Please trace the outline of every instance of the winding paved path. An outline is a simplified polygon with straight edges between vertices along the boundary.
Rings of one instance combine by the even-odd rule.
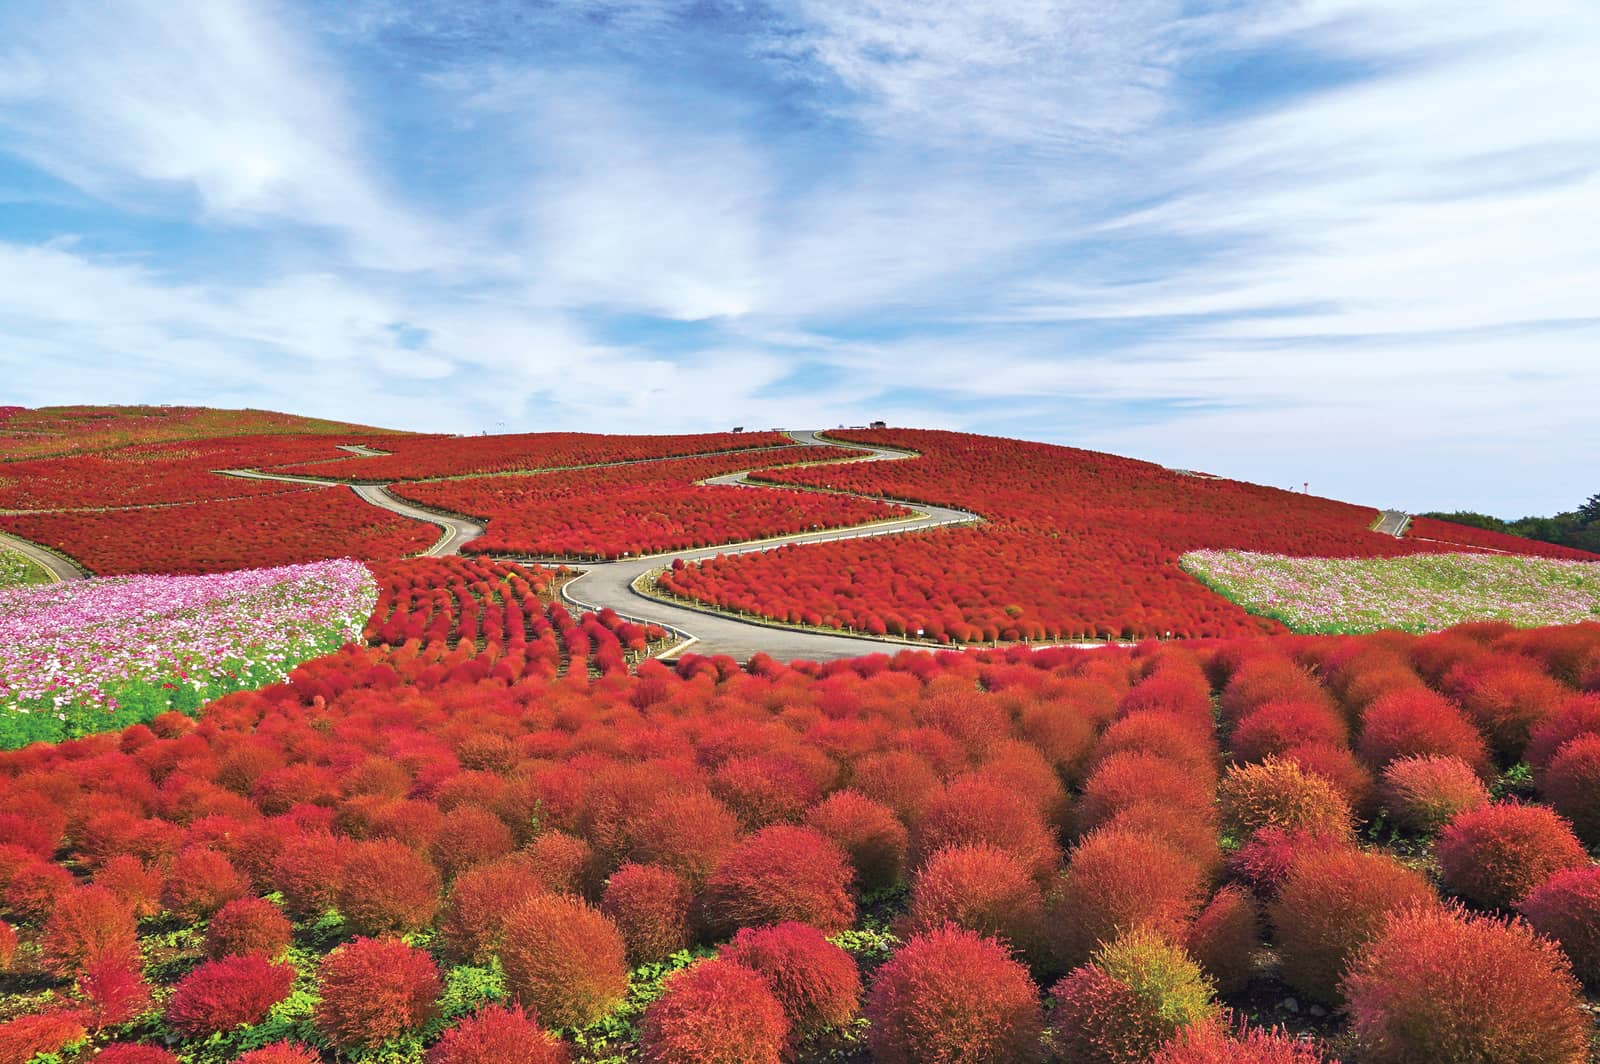
[[[42,567],[51,575],[53,583],[84,578],[87,574],[76,565],[63,556],[38,544],[23,538],[0,532],[0,546],[21,554]]]
[[[927,644],[805,631],[674,604],[642,594],[633,587],[642,576],[679,558],[694,561],[715,556],[769,550],[781,546],[904,533],[955,524],[982,522],[980,515],[956,509],[890,499],[881,501],[911,509],[915,516],[860,526],[605,562],[582,563],[583,574],[562,586],[562,596],[578,607],[597,610],[608,606],[626,618],[675,630],[686,640],[667,653],[669,657],[689,649],[705,655],[725,654],[743,661],[761,651],[782,661],[800,658],[819,660],[854,657],[880,650],[891,652],[911,646],[927,649]],[[461,546],[485,532],[485,524],[472,518],[423,509],[399,499],[380,485],[350,485],[326,479],[256,470],[219,470],[229,476],[351,488],[363,500],[400,515],[440,526],[444,535],[423,555],[442,556],[459,554]],[[890,461],[916,457],[910,452],[862,444],[830,441],[814,431],[787,433],[798,444],[819,447],[845,447],[870,452],[845,462]],[[756,489],[772,487],[748,480],[745,472],[710,478],[702,483]]]

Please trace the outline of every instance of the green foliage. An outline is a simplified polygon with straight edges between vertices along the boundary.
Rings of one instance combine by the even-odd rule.
[[[34,585],[50,582],[50,574],[41,566],[19,552],[0,548],[0,588]]]
[[[1093,962],[1109,975],[1126,985],[1164,1020],[1177,1026],[1186,1026],[1215,1017],[1220,1009],[1215,1002],[1213,985],[1183,950],[1168,943],[1155,932],[1140,929],[1128,932],[1100,948]]]
[[[1525,762],[1520,762],[1502,773],[1490,786],[1490,796],[1497,801],[1512,798],[1532,799],[1537,795],[1530,766]]]
[[[676,952],[663,961],[644,964],[630,972],[628,994],[622,1003],[609,1014],[585,1028],[567,1032],[586,1064],[626,1064],[635,1058],[630,1048],[637,1038],[639,1022],[648,1006],[659,997],[669,976],[703,959],[715,956],[715,950],[701,947]]]
[[[1600,493],[1596,493],[1573,511],[1559,513],[1551,517],[1529,516],[1512,521],[1503,520],[1489,515],[1468,511],[1426,513],[1422,516],[1564,546],[1600,552]]]
[[[829,941],[853,956],[872,964],[882,963],[900,943],[899,939],[885,927],[881,928],[864,927],[848,929],[830,937]]]

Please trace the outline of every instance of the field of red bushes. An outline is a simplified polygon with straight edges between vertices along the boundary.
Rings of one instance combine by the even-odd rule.
[[[487,533],[467,546],[469,552],[589,559],[651,554],[857,524],[907,515],[908,511],[873,501],[826,493],[701,485],[697,481],[754,467],[771,468],[791,463],[835,460],[856,453],[846,449],[791,446],[752,453],[734,452],[708,457],[656,461],[605,468],[390,485],[395,494],[430,507],[486,519]]]
[[[91,453],[129,446],[224,437],[311,434],[340,436],[347,439],[390,438],[401,434],[383,430],[269,411],[167,406],[75,406],[34,409],[0,406],[0,461]]]
[[[124,510],[0,515],[0,530],[57,548],[100,576],[140,573],[210,573],[344,557],[366,560],[394,559],[425,550],[438,539],[438,528],[369,505],[344,487],[303,488],[253,497]],[[249,483],[215,478],[225,485]]]
[[[1425,636],[1280,637],[1103,648],[906,653],[822,664],[687,657],[674,667],[624,662],[651,635],[600,615],[580,620],[545,602],[559,573],[453,558],[382,565],[368,642],[301,665],[288,682],[115,733],[0,755],[0,1061],[56,1052],[69,1063],[520,1062],[1150,1062],[1154,1064],[1476,1061],[1580,1064],[1594,1034],[1584,987],[1600,980],[1600,872],[1587,850],[1600,841],[1600,625],[1522,631],[1482,624]]]
[[[922,453],[912,460],[770,471],[755,478],[965,508],[985,515],[989,523],[871,541],[853,540],[714,559],[668,573],[660,581],[666,591],[721,608],[813,626],[913,633],[944,643],[1007,640],[1227,636],[1283,631],[1276,622],[1250,615],[1178,569],[1178,557],[1194,548],[1239,549],[1306,556],[1374,557],[1468,548],[1392,538],[1369,530],[1376,510],[1241,482],[1183,476],[1145,462],[1065,447],[954,433],[897,429],[838,433],[840,439],[908,448]],[[1496,549],[1564,557],[1588,555],[1515,537],[1498,536]],[[1489,535],[1462,528],[1459,543]],[[1440,522],[1442,539],[1459,527]]]

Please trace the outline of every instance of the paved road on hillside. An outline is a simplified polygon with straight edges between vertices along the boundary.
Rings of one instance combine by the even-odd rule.
[[[1393,510],[1383,510],[1378,523],[1374,528],[1375,531],[1391,535],[1397,538],[1403,536],[1411,520],[1410,516],[1404,512]]]
[[[768,550],[778,546],[907,533],[947,525],[980,522],[982,518],[966,511],[887,499],[914,511],[914,516],[852,529],[841,529],[608,562],[583,563],[583,574],[562,587],[562,595],[573,604],[595,610],[607,607],[630,619],[674,628],[690,642],[673,650],[668,656],[687,650],[705,655],[726,654],[742,661],[762,651],[779,660],[848,658],[880,650],[892,652],[912,644],[899,641],[809,632],[740,619],[660,601],[635,591],[632,583],[644,574],[680,558],[690,561],[721,555]],[[445,533],[425,554],[431,557],[458,554],[462,545],[483,533],[484,523],[463,516],[442,514],[412,506],[377,485],[359,485],[352,488],[363,500],[406,517],[435,524]],[[814,431],[788,433],[797,444],[820,447],[845,446],[870,453],[848,461],[890,461],[916,457],[908,452],[853,443],[842,444],[827,440]],[[311,484],[333,484],[337,482],[311,477],[251,470],[225,470],[226,475]],[[744,472],[710,478],[703,483],[761,490],[766,486],[748,481]]]
[[[75,565],[60,555],[28,540],[5,533],[0,533],[0,546],[18,552],[43,567],[52,577],[54,582],[81,579],[87,575]]]

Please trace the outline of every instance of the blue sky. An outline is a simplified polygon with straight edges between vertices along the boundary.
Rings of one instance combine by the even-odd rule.
[[[740,2],[365,0],[60,0],[0,10],[0,403],[160,402],[258,406],[417,429],[688,431],[747,425],[823,426],[877,418],[1081,445],[1379,505],[1483,509],[1511,516],[1570,507],[1593,492],[1600,431],[1600,6],[1589,0],[1087,0],[979,5],[946,0]]]

